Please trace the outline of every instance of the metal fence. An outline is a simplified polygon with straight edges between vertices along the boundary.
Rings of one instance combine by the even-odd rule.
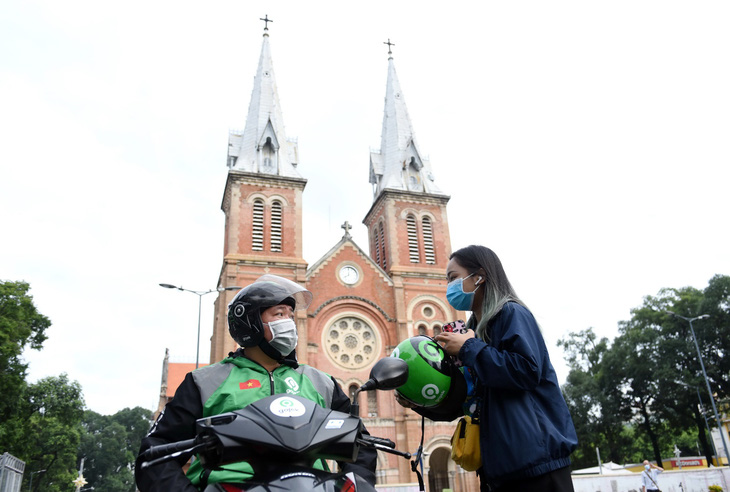
[[[0,492],[19,492],[21,487],[25,466],[24,462],[6,452],[0,456]]]

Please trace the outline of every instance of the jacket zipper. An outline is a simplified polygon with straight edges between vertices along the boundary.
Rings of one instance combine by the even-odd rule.
[[[270,384],[270,394],[272,395],[276,394],[274,393],[275,389],[274,384],[273,373],[268,371],[267,372],[269,376]]]

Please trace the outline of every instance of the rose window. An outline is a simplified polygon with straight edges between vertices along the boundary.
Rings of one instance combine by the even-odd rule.
[[[358,369],[372,363],[379,352],[378,338],[373,328],[366,322],[360,319],[352,317],[338,319],[323,332],[324,344],[329,356],[339,365],[348,369]]]

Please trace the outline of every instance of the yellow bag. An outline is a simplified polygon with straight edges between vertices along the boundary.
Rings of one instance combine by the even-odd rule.
[[[478,420],[467,415],[460,419],[451,440],[452,449],[451,456],[452,460],[464,469],[468,471],[475,471],[482,465],[481,460],[479,433],[480,430]]]

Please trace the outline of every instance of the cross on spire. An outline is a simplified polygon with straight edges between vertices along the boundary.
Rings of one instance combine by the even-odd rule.
[[[395,43],[391,43],[390,39],[388,37],[388,41],[382,43],[388,45],[388,54],[391,55],[392,55],[392,52],[391,47],[395,45]]]
[[[345,233],[344,237],[350,237],[350,233],[349,232],[352,227],[347,220],[342,224],[341,229],[342,227],[345,231]]]
[[[261,18],[259,19],[265,22],[265,26],[264,31],[268,31],[268,24],[269,22],[273,22],[273,20],[268,19],[268,15],[266,13],[265,18]]]

